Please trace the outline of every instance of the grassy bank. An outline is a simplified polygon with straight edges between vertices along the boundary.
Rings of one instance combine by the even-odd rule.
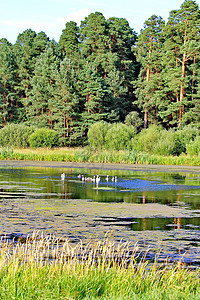
[[[129,244],[116,244],[108,240],[89,245],[84,246],[80,243],[75,246],[66,241],[57,240],[49,238],[40,237],[39,239],[32,238],[24,243],[19,242],[15,245],[14,249],[6,243],[1,243],[0,256],[0,299],[96,299],[187,299],[199,299],[200,295],[199,278],[199,272],[191,272],[186,269],[182,268],[180,264],[173,266],[167,265],[159,266],[155,263],[151,266],[143,259],[138,262],[138,249],[135,245],[130,257]]]
[[[137,153],[133,151],[119,151],[111,150],[113,151],[103,150],[94,150],[90,148],[86,147],[84,148],[62,148],[50,149],[46,148],[36,149],[12,149],[0,148],[0,160],[24,160],[47,161],[54,161],[77,162],[106,163],[117,163],[140,164],[169,165],[196,166],[200,166],[200,156],[191,156],[183,154],[179,156],[162,156],[145,153],[141,152]]]

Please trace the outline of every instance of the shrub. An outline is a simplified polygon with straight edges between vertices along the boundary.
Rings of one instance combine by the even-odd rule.
[[[156,143],[157,143],[161,136],[161,132],[162,128],[160,126],[152,125],[149,128],[145,129],[142,130],[132,141],[132,149],[138,152],[142,151],[150,153],[153,153],[155,148]]]
[[[29,141],[30,143],[30,147],[33,148],[46,147],[51,148],[55,146],[58,146],[58,137],[57,133],[53,130],[52,130],[45,128],[40,128],[42,129],[38,129],[32,134],[31,135]]]
[[[143,121],[139,118],[139,114],[135,111],[130,112],[126,117],[125,120],[125,124],[128,126],[132,126],[137,130],[142,127]]]
[[[179,154],[181,153],[185,153],[186,151],[186,145],[193,141],[199,134],[199,130],[197,128],[189,126],[186,126],[181,129],[177,130],[176,133],[177,138],[179,141]]]
[[[17,147],[28,147],[29,145],[29,138],[32,133],[36,130],[36,128],[32,126],[32,127],[27,126],[23,124],[9,124],[4,127],[5,128],[0,129],[0,145],[4,147],[10,146]]]
[[[186,145],[186,150],[187,154],[192,155],[200,155],[200,136],[198,136],[193,140],[195,141],[189,141],[191,142]]]
[[[96,148],[102,149],[105,148],[106,143],[106,139],[105,139],[107,132],[112,125],[104,121],[100,121],[91,125],[88,132],[88,141],[90,146]]]
[[[136,132],[135,128],[131,126],[131,127],[128,126],[122,123],[114,123],[116,124],[112,124],[112,125],[109,130],[108,130],[105,138],[106,144],[107,149],[115,150],[119,150],[130,149],[131,141],[134,136],[135,136]]]
[[[182,152],[180,152],[181,148],[180,145],[180,141],[174,130],[168,130],[170,131],[165,130],[161,130],[160,133],[160,137],[156,143],[153,150],[154,154],[163,155],[178,155]]]

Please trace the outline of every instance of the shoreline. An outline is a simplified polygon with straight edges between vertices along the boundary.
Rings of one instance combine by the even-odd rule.
[[[110,163],[102,163],[80,162],[69,162],[47,161],[43,161],[21,160],[0,160],[0,167],[22,167],[20,168],[27,167],[33,167],[56,168],[84,168],[89,169],[116,170],[139,171],[148,171],[171,172],[185,172],[200,173],[200,166],[189,166],[167,165],[160,165],[142,164]]]

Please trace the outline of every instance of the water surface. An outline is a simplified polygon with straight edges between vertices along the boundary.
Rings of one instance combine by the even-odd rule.
[[[38,163],[31,163],[32,166],[27,166],[27,163],[1,162],[0,167],[0,233],[9,237],[29,234],[36,230],[40,230],[46,234],[53,234],[68,237],[72,242],[102,239],[105,235],[117,241],[129,241],[133,244],[137,242],[144,249],[149,249],[149,256],[153,257],[160,248],[160,260],[168,258],[175,260],[179,259],[184,254],[184,260],[189,263],[199,264],[200,228],[200,169],[196,168],[171,170],[144,168],[123,169],[104,167],[77,167],[68,167],[64,164],[45,165],[45,167],[40,167]],[[82,181],[79,175],[89,178],[99,175],[101,180],[98,185],[94,182]],[[66,176],[64,182],[59,175],[64,172]],[[117,182],[111,181],[117,175]],[[109,182],[105,181],[108,174]]]

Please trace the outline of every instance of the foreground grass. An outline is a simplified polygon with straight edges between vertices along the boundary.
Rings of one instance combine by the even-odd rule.
[[[162,156],[145,153],[141,152],[137,153],[133,151],[118,151],[98,150],[94,150],[86,147],[84,148],[68,148],[46,149],[17,149],[11,150],[3,148],[0,149],[0,160],[24,160],[47,161],[54,161],[77,162],[106,163],[117,163],[140,164],[165,165],[200,166],[200,156],[191,156],[187,155],[173,156]]]
[[[73,247],[67,240],[62,242],[54,239],[41,237],[38,239],[32,238],[23,244],[18,242],[15,247],[11,247],[5,242],[1,244],[0,257],[0,299],[96,299],[187,299],[200,299],[200,289],[199,285],[200,281],[198,272],[190,272],[186,269],[180,267],[180,264],[176,266],[164,265],[166,266],[159,266],[155,263],[151,266],[143,259],[136,263],[138,256],[138,249],[135,245],[131,257],[127,255],[129,248],[129,244],[116,244],[107,240],[91,245],[84,246],[80,243]]]

